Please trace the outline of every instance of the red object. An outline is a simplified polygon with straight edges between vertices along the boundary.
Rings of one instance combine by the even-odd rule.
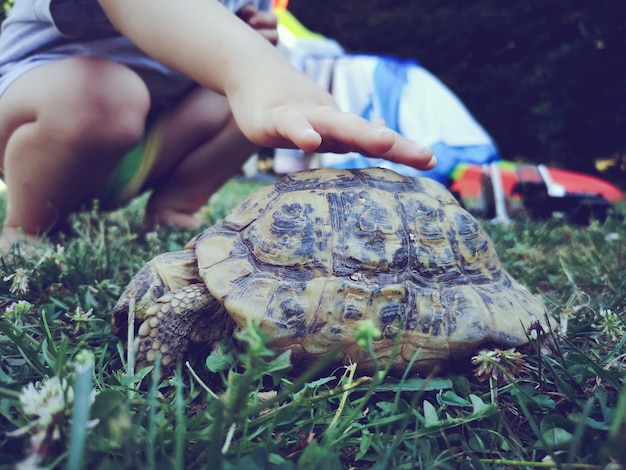
[[[624,193],[616,186],[600,178],[593,176],[567,170],[548,167],[548,172],[553,184],[562,186],[568,194],[591,194],[599,195],[610,202],[624,201]],[[482,184],[481,178],[483,166],[471,164],[459,164],[451,175],[453,180],[450,189],[465,198],[478,198],[481,192]],[[501,175],[503,191],[507,197],[512,197],[513,190],[519,181],[520,173],[526,182],[534,176],[524,170],[525,165],[518,165],[511,162],[504,161],[498,163]]]
[[[286,10],[288,6],[289,0],[273,0],[273,6],[274,10]]]
[[[550,175],[554,183],[563,186],[568,193],[589,193],[601,195],[606,200],[612,202],[620,201],[624,199],[624,194],[618,187],[600,178],[593,176],[566,170],[555,168],[549,168]]]
[[[482,180],[482,165],[462,163],[456,166],[451,175],[452,181],[450,188],[453,192],[458,194],[463,198],[476,199],[480,197],[483,183]],[[508,162],[503,162],[507,164],[498,163],[500,169],[504,194],[508,196],[512,195],[512,190],[517,182],[517,177],[513,168]]]

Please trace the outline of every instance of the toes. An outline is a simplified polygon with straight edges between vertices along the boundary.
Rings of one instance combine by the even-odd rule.
[[[167,301],[172,295],[168,294],[156,304],[150,307],[146,312],[146,317],[140,326],[137,333],[138,344],[136,361],[138,368],[143,368],[154,364],[156,360],[157,354],[161,354],[161,366],[164,368],[170,368],[176,361],[180,359],[175,351],[171,351],[170,343],[168,339],[169,335],[166,326],[163,321],[166,314],[171,311],[171,305]],[[181,338],[178,338],[177,344],[181,344]]]
[[[161,365],[164,370],[171,370],[177,362],[181,361],[187,352],[192,335],[193,328],[205,311],[206,304],[211,302],[205,293],[206,287],[202,284],[191,284],[175,292],[171,292],[164,295],[153,305],[146,310],[144,320],[139,327],[137,334],[138,344],[136,361],[138,368],[146,367],[155,363],[158,353],[161,357]]]

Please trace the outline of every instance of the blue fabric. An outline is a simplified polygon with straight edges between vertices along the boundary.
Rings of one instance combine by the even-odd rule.
[[[417,61],[410,59],[401,59],[384,56],[377,56],[378,61],[374,73],[374,77],[376,100],[380,106],[379,113],[373,115],[373,107],[374,97],[362,113],[362,117],[368,120],[383,118],[388,127],[398,132],[401,130],[398,121],[399,111],[399,106],[403,90],[407,83],[407,71],[409,67],[418,66]]]
[[[408,176],[427,176],[444,183],[448,180],[449,176],[456,165],[460,163],[471,163],[482,164],[501,159],[495,144],[481,144],[462,146],[453,146],[442,140],[433,143],[427,142],[437,157],[439,162],[436,168],[428,171],[422,171],[400,164],[391,162],[381,159],[371,159],[358,154],[345,155],[343,160],[333,161],[332,166],[336,168],[367,168],[373,166],[378,166],[391,169]],[[408,82],[408,72],[411,67],[421,67],[417,61],[412,59],[402,59],[385,56],[357,55],[363,57],[376,57],[377,61],[373,76],[374,87],[369,100],[360,115],[367,120],[384,119],[387,126],[399,133],[403,134],[399,120],[399,109],[403,94]],[[454,115],[449,118],[454,120]]]
[[[422,176],[427,176],[443,183],[446,183],[450,175],[457,164],[462,163],[484,164],[499,160],[500,156],[495,146],[487,145],[478,145],[459,147],[453,147],[441,142],[430,146],[438,159],[437,167],[432,170],[422,172]]]

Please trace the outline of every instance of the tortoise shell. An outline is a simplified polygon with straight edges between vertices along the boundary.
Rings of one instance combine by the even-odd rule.
[[[343,344],[341,362],[357,362],[362,370],[374,369],[373,359],[356,342],[355,336],[362,320],[371,320],[383,334],[372,346],[379,361],[392,361],[392,369],[403,370],[415,357],[414,368],[423,372],[469,355],[486,343],[508,348],[528,342],[526,330],[534,318],[545,318],[546,308],[503,269],[491,240],[480,225],[441,184],[427,178],[408,178],[385,169],[343,170],[320,169],[291,174],[274,185],[259,189],[219,223],[191,239],[185,255],[163,255],[158,267],[161,274],[185,261],[176,282],[166,281],[165,293],[201,284],[198,294],[212,310],[210,318],[193,307],[196,316],[186,333],[192,343],[216,339],[205,330],[229,330],[216,326],[221,315],[240,328],[255,320],[270,338],[269,347],[279,352],[290,349],[294,360],[312,360]],[[137,315],[145,324],[157,309],[162,317],[181,315],[173,312],[169,300],[161,301],[159,309],[149,308],[163,292],[145,293],[153,278],[138,274],[137,287],[128,294],[144,301],[151,313]],[[144,350],[171,343],[166,323],[153,321],[161,329],[154,335],[152,327],[144,327],[143,341],[152,334]]]

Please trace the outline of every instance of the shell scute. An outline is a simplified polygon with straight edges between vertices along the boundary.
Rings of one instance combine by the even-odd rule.
[[[328,220],[328,209],[327,204],[320,204],[318,194],[311,193],[310,198],[313,203],[302,204],[292,193],[278,195],[257,218],[256,223],[249,226],[242,230],[241,239],[257,262],[268,266],[270,270],[273,265],[279,268],[286,267],[292,267],[300,270],[317,269],[327,272],[330,265],[330,253],[328,248],[332,235]]]

